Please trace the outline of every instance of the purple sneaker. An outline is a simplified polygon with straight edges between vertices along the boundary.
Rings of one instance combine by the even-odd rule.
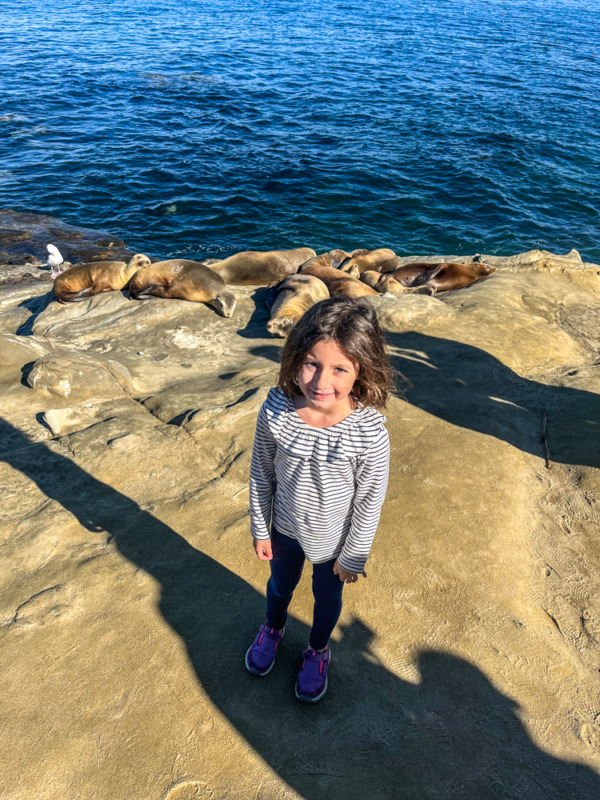
[[[264,624],[260,626],[259,631],[253,643],[248,650],[245,657],[245,665],[248,671],[253,674],[259,676],[263,676],[269,673],[274,664],[279,644],[283,636],[285,628],[279,631]]]
[[[303,654],[303,662],[298,675],[295,687],[295,694],[298,700],[309,703],[314,703],[321,699],[326,692],[328,684],[327,675],[329,665],[331,658],[331,652],[328,646],[322,653],[311,649],[306,649]]]

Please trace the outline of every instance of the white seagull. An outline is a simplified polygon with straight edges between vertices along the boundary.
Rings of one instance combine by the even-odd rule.
[[[52,244],[47,245],[48,254],[47,265],[51,267],[51,276],[54,280],[63,270],[59,268],[64,262],[63,257],[57,247]]]

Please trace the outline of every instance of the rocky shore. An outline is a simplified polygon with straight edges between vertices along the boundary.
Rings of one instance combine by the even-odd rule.
[[[255,416],[276,375],[281,341],[267,335],[263,288],[234,287],[238,305],[230,320],[201,304],[155,298],[138,303],[115,291],[67,306],[53,302],[44,246],[52,241],[71,262],[132,255],[121,240],[46,217],[0,211],[0,444],[2,565],[1,600],[2,680],[0,795],[8,800],[125,800],[332,798],[447,800],[598,798],[600,747],[600,266],[583,262],[576,251],[563,255],[534,251],[505,258],[474,254],[442,260],[484,260],[498,271],[469,287],[441,294],[373,297],[398,375],[398,393],[386,410],[392,447],[390,487],[365,580],[346,589],[342,620],[334,639],[330,692],[318,707],[303,707],[293,699],[294,668],[307,637],[312,602],[308,573],[300,585],[276,669],[263,681],[245,673],[242,657],[262,616],[267,567],[253,556],[249,535],[247,482]],[[440,260],[440,255],[407,254],[403,260]]]

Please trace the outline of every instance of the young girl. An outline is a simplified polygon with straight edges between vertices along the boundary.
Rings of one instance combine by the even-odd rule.
[[[384,418],[376,409],[383,407],[392,388],[392,373],[375,312],[368,301],[338,296],[317,303],[298,322],[283,347],[277,388],[271,389],[258,415],[250,475],[251,530],[258,559],[270,561],[271,575],[267,585],[267,618],[245,656],[246,669],[262,677],[272,669],[283,633],[289,604],[307,558],[313,565],[312,587],[315,600],[312,630],[294,691],[300,701],[316,703],[327,690],[327,672],[331,656],[328,641],[341,613],[343,585],[366,575],[364,568],[376,530],[388,482],[389,441]]]

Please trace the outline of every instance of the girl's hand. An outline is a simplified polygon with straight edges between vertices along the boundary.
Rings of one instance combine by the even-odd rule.
[[[272,552],[271,539],[263,540],[253,539],[254,548],[258,558],[261,560],[272,560],[273,556]]]
[[[333,569],[334,574],[338,575],[341,581],[347,583],[352,583],[358,581],[359,574],[346,571],[339,563],[336,559]],[[365,579],[367,577],[367,573],[364,570],[361,574]]]

